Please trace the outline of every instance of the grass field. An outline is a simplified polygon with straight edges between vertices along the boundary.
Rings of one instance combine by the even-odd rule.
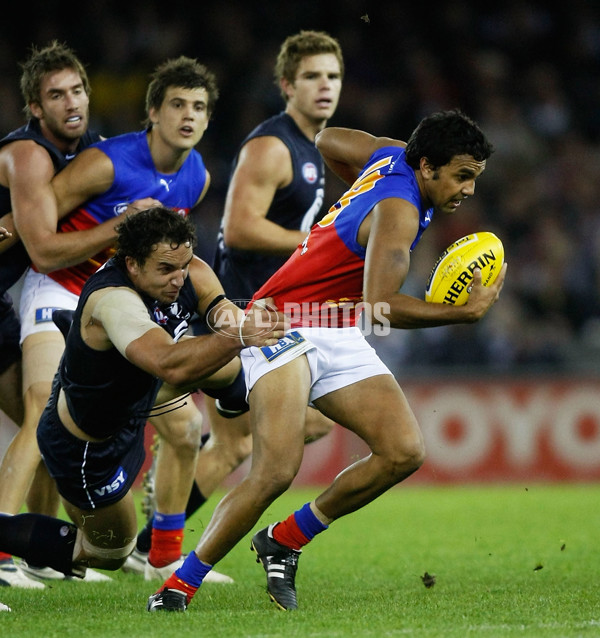
[[[146,599],[161,583],[147,583],[138,577],[117,572],[112,583],[91,584],[60,582],[41,591],[0,588],[0,600],[14,608],[12,613],[0,613],[0,634],[3,638],[71,636],[78,637],[168,638],[184,636],[261,637],[383,637],[390,636],[449,637],[555,637],[600,636],[600,556],[598,538],[600,530],[600,487],[593,485],[517,485],[462,487],[423,487],[407,484],[388,493],[367,508],[336,523],[307,547],[300,561],[297,582],[300,610],[289,613],[278,611],[265,594],[265,576],[250,550],[246,538],[218,566],[237,581],[232,585],[204,585],[185,614],[146,613]],[[293,490],[279,499],[261,520],[260,526],[279,519],[317,494],[315,490]],[[186,550],[192,549],[214,503],[215,498],[188,524]],[[436,578],[433,586],[426,588],[422,579],[426,572]]]

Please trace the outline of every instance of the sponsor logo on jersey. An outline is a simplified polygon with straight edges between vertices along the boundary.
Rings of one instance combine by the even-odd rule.
[[[164,314],[162,310],[160,308],[156,307],[154,310],[154,316],[156,323],[162,326],[165,326],[168,322],[168,316]]]
[[[189,324],[190,313],[185,311],[178,302],[173,302],[168,308],[163,311],[158,305],[153,308],[153,314],[155,322],[166,329],[176,342],[187,331]]]
[[[35,324],[39,324],[43,323],[52,322],[52,314],[54,310],[58,310],[60,308],[52,307],[44,307],[40,308],[37,308],[35,312]]]
[[[310,184],[312,184],[316,182],[318,178],[318,172],[317,168],[314,163],[310,162],[306,162],[302,167],[302,173],[304,180]]]
[[[114,211],[115,216],[118,216],[125,212],[125,211],[129,205],[130,204],[126,202],[124,203],[120,203],[115,205],[113,209]]]

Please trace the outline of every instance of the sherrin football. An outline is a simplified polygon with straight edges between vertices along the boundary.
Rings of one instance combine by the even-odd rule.
[[[443,303],[454,305],[464,305],[467,301],[473,276],[473,271],[479,267],[481,271],[483,285],[487,286],[493,283],[501,270],[504,260],[504,248],[500,239],[493,233],[485,231],[470,234],[457,240],[441,253],[430,274],[425,291],[425,298],[426,302]]]

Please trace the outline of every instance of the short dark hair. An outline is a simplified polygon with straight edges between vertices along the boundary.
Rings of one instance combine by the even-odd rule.
[[[209,116],[213,113],[219,94],[215,75],[205,66],[194,59],[184,56],[173,59],[170,59],[158,66],[152,74],[146,93],[146,113],[147,117],[151,108],[160,109],[164,101],[167,89],[171,87],[179,87],[187,89],[205,88],[208,96],[207,108]],[[150,120],[146,119],[145,126],[151,126]]]
[[[475,122],[459,110],[449,110],[434,113],[422,119],[409,138],[406,148],[406,160],[409,166],[415,170],[419,168],[421,158],[426,157],[431,165],[437,168],[448,164],[455,155],[469,155],[479,162],[486,160],[493,152],[493,147]]]
[[[189,241],[192,248],[196,245],[196,238],[195,227],[190,219],[168,208],[159,206],[147,209],[133,215],[125,216],[124,220],[116,227],[117,236],[117,248],[113,259],[124,268],[126,257],[130,257],[140,265],[144,264],[149,255],[154,251],[158,243],[168,243],[174,248]]]
[[[331,53],[335,55],[339,63],[342,78],[344,74],[344,62],[341,48],[337,39],[322,31],[303,30],[296,34],[288,37],[282,44],[278,54],[274,71],[274,78],[276,86],[280,89],[283,98],[287,100],[287,96],[280,86],[281,79],[285,78],[290,84],[294,83],[299,66],[303,58],[314,55]]]
[[[44,48],[38,49],[32,45],[29,58],[20,64],[22,71],[20,82],[21,92],[25,102],[24,111],[28,119],[33,117],[29,105],[32,103],[41,105],[41,84],[43,79],[47,74],[65,69],[71,69],[80,76],[85,92],[89,96],[91,92],[89,81],[85,68],[73,50],[63,43],[54,40]]]

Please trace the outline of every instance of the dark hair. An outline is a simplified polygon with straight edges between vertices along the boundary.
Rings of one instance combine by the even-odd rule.
[[[22,71],[20,86],[25,105],[23,109],[28,119],[33,117],[29,106],[32,102],[41,105],[41,84],[43,79],[47,74],[65,69],[71,69],[80,76],[85,91],[88,96],[92,93],[85,68],[72,49],[55,40],[45,47],[38,50],[32,45],[29,58],[20,64]]]
[[[406,148],[406,160],[409,166],[415,170],[419,168],[421,158],[426,157],[430,164],[436,168],[446,165],[457,155],[470,155],[477,161],[484,161],[491,155],[494,149],[476,123],[459,110],[449,110],[435,113],[424,118],[418,125],[409,138]]]
[[[196,245],[195,227],[190,219],[166,207],[154,207],[126,217],[116,228],[118,236],[117,241],[117,248],[113,259],[123,268],[125,264],[125,258],[129,257],[136,261],[139,265],[143,265],[148,257],[156,248],[158,243],[168,243],[174,248],[189,241],[192,248]]]
[[[295,81],[299,65],[303,58],[314,55],[331,53],[335,55],[339,63],[342,78],[344,74],[344,63],[341,48],[337,40],[325,32],[305,30],[287,38],[280,47],[274,71],[275,84],[280,90],[283,98],[287,100],[287,96],[280,86],[280,80],[284,77],[291,85]]]
[[[191,89],[203,88],[207,90],[208,100],[207,108],[209,117],[213,112],[219,95],[215,75],[197,60],[184,56],[178,58],[168,60],[157,67],[151,76],[151,80],[148,86],[146,96],[146,114],[149,114],[150,109],[161,109],[168,87],[176,87]],[[145,126],[151,126],[150,121],[146,119]]]

